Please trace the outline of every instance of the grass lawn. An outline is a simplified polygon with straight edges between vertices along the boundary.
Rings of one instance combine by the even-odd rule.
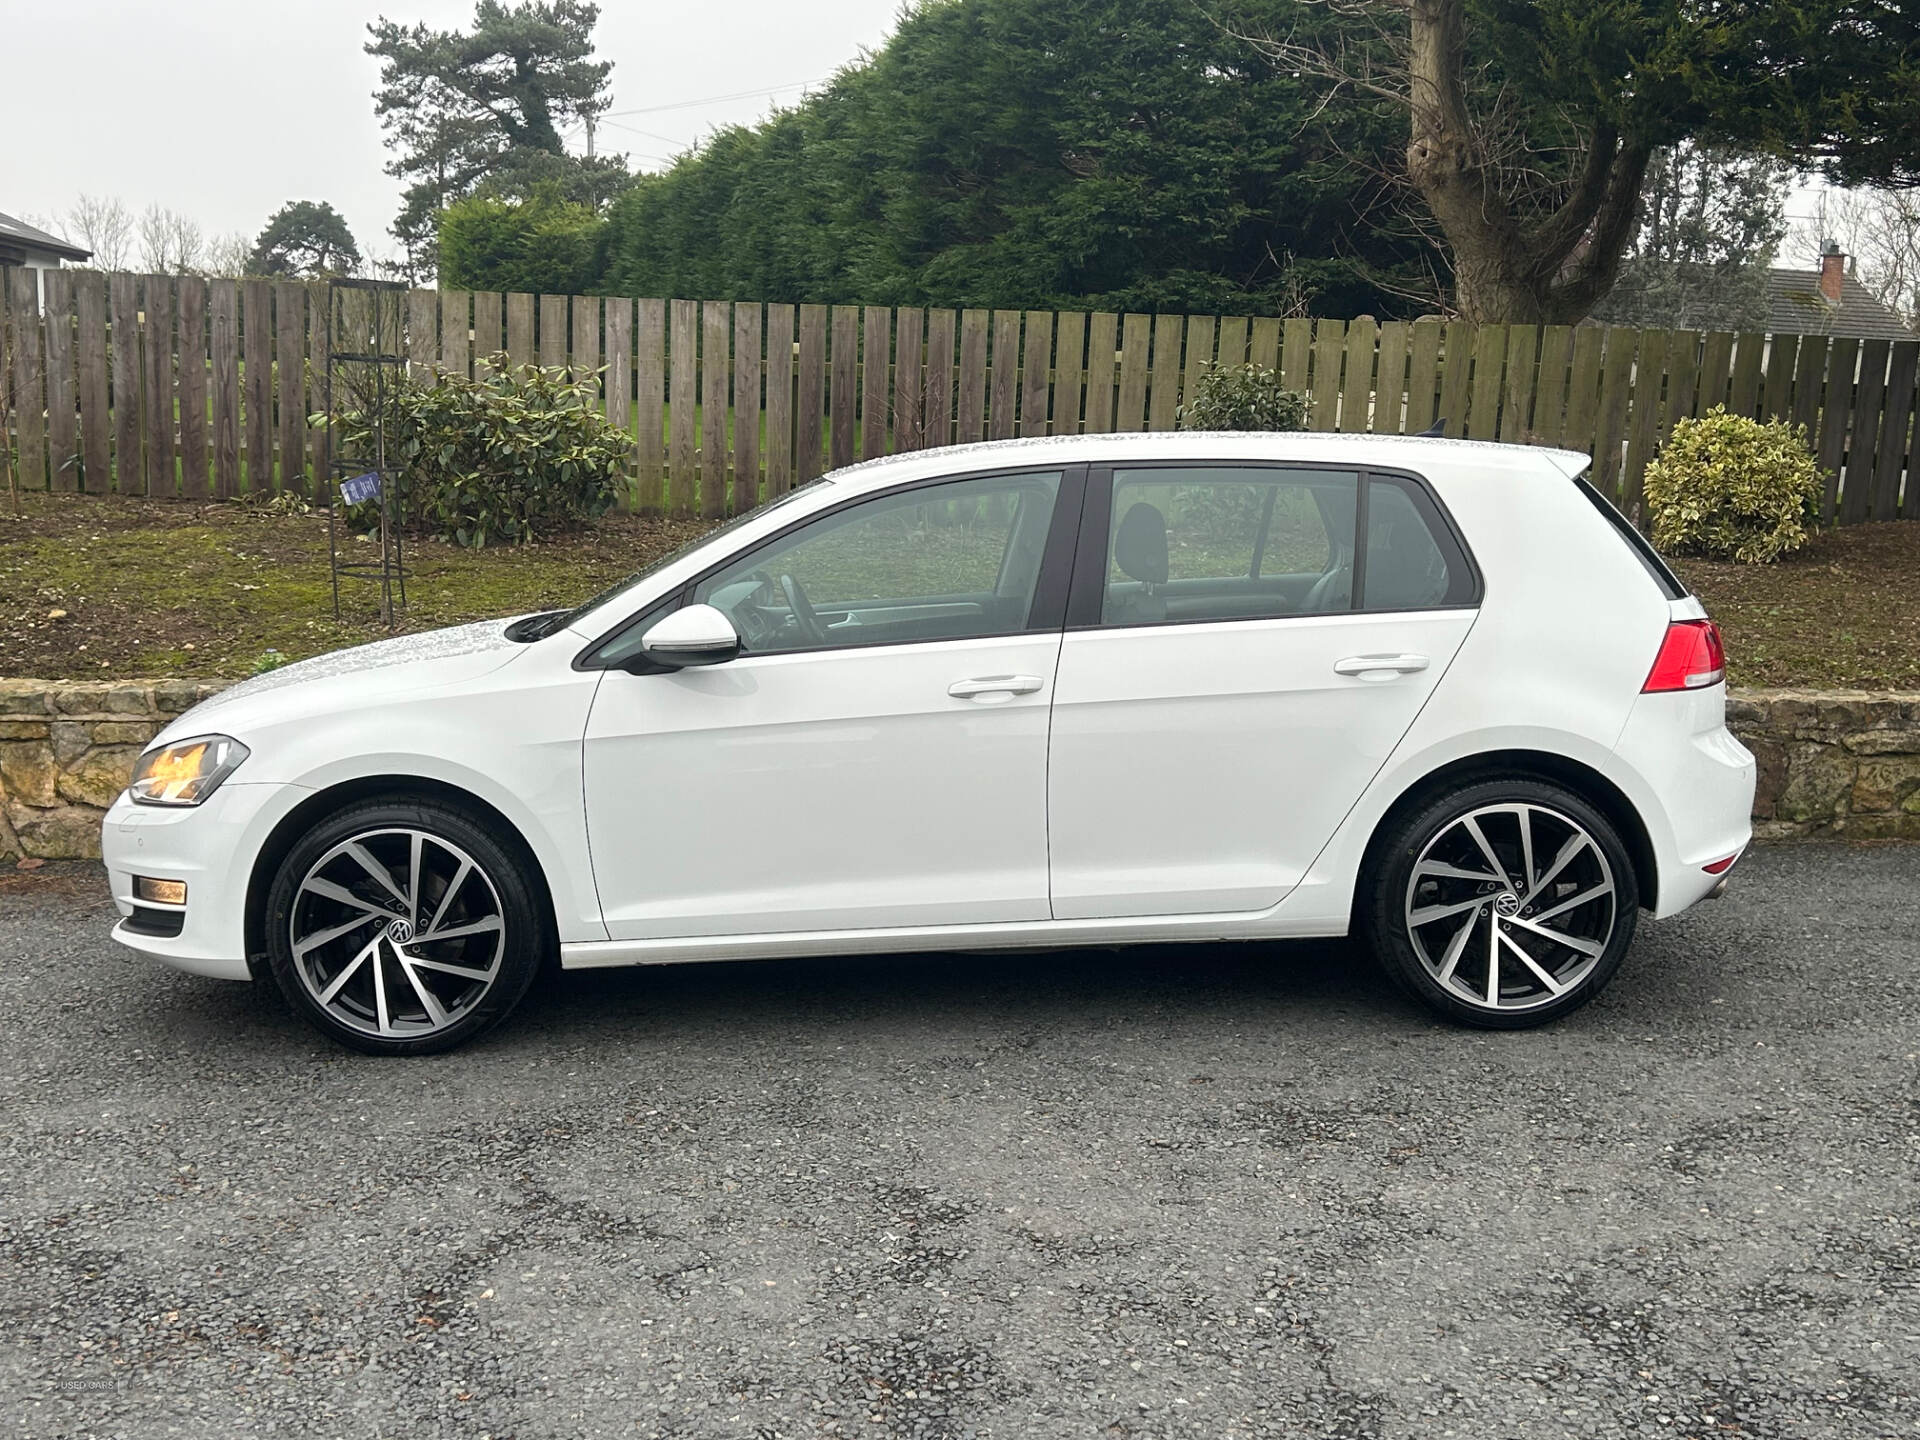
[[[340,621],[333,620],[325,513],[280,516],[241,504],[39,494],[23,496],[24,519],[11,517],[0,494],[0,676],[50,678],[160,676],[223,677],[244,675],[268,648],[295,659],[386,636],[377,616],[377,583],[342,579]],[[408,604],[400,628],[416,630],[576,603],[709,528],[705,521],[611,515],[590,529],[546,543],[472,551],[428,540],[407,544]],[[376,558],[374,547],[347,540],[356,560]]]
[[[40,494],[23,496],[24,518],[0,513],[0,675],[64,678],[176,675],[211,678],[244,675],[268,648],[296,658],[384,636],[367,582],[343,581],[343,620],[332,619],[324,514],[277,516],[245,505]],[[1771,566],[1748,567],[1681,558],[1676,566],[1725,630],[1735,684],[1920,690],[1920,523],[1894,522],[1825,532],[1801,554]],[[405,630],[570,605],[704,531],[704,521],[611,515],[589,529],[530,545],[473,552],[434,542],[412,543]]]

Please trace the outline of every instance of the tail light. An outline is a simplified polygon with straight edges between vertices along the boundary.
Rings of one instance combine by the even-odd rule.
[[[1702,688],[1719,683],[1724,679],[1724,651],[1720,632],[1712,621],[1703,619],[1670,622],[1655,662],[1643,686],[1643,693],[1669,692]]]

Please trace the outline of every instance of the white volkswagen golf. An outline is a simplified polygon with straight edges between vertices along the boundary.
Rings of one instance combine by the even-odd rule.
[[[1754,761],[1727,729],[1719,632],[1645,541],[1580,476],[1586,457],[1548,449],[1370,436],[1169,433],[1008,442],[907,454],[845,469],[775,500],[575,609],[400,638],[295,664],[225,690],[156,739],[104,823],[103,847],[125,945],[195,973],[241,980],[270,974],[294,1007],[343,1044],[390,1055],[446,1050],[508,1014],[553,956],[566,968],[802,955],[1364,935],[1391,975],[1433,1010],[1475,1026],[1513,1028],[1555,1020],[1595,996],[1619,968],[1641,911],[1667,917],[1713,893],[1749,841]]]

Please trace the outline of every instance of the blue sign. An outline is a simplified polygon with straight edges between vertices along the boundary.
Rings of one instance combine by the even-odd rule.
[[[368,472],[341,482],[340,489],[343,499],[350,504],[357,504],[379,498],[381,494],[381,479],[378,472]]]

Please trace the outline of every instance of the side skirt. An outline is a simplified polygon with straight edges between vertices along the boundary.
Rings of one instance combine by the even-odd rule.
[[[775,933],[566,943],[561,946],[561,964],[568,969],[675,963],[944,950],[982,950],[1336,937],[1346,934],[1346,923],[1319,919],[1289,923],[1269,911],[1242,914],[1125,918]]]

